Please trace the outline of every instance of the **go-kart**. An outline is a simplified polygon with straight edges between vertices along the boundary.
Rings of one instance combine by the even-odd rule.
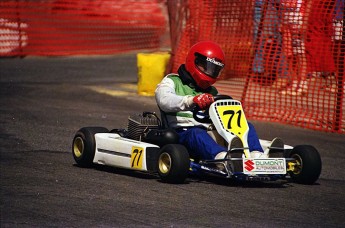
[[[278,138],[271,141],[260,139],[265,156],[257,158],[251,156],[247,142],[249,127],[240,101],[235,100],[225,95],[215,96],[215,101],[207,110],[193,109],[193,118],[202,124],[208,124],[208,132],[215,140],[228,148],[227,154],[224,159],[204,160],[190,157],[186,147],[178,143],[179,137],[175,130],[168,127],[165,114],[161,111],[161,119],[155,112],[145,112],[128,118],[127,129],[114,129],[110,131],[103,127],[85,127],[76,132],[73,140],[72,149],[73,156],[77,164],[82,167],[90,167],[95,164],[104,165],[153,173],[157,173],[163,182],[174,183],[183,183],[191,172],[198,175],[213,175],[243,181],[270,181],[285,180],[303,184],[314,184],[320,176],[322,164],[318,151],[312,145],[300,145],[293,147],[285,144]]]

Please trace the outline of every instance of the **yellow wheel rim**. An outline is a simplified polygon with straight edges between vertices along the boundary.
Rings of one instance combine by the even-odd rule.
[[[171,168],[171,158],[169,154],[164,152],[164,153],[161,154],[159,158],[159,169],[161,173],[165,174],[169,172]]]
[[[295,154],[292,156],[295,160],[295,163],[293,167],[294,167],[292,171],[295,175],[297,175],[301,173],[303,166],[302,158],[297,154]]]
[[[75,156],[79,158],[80,157],[82,156],[84,149],[84,142],[82,138],[80,137],[76,137],[78,138],[75,138],[73,145],[73,152]]]

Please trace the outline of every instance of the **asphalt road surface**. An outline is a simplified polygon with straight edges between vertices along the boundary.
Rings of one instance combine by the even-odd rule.
[[[129,115],[144,111],[157,111],[153,97],[137,97],[135,90],[137,78],[136,59],[134,55],[86,58],[0,58],[0,96],[1,208],[1,227],[345,227],[345,135],[323,133],[284,125],[253,121],[261,138],[270,139],[276,136],[282,137],[288,145],[309,144],[314,145],[320,152],[323,164],[323,169],[319,180],[312,186],[292,183],[264,184],[238,184],[221,179],[201,178],[189,178],[185,184],[173,185],[160,182],[157,176],[143,173],[105,167],[97,167],[90,169],[77,167],[72,157],[71,144],[75,132],[80,128],[86,126],[101,126],[109,128],[125,128]]]

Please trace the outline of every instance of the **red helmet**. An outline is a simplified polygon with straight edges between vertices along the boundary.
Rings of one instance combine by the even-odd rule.
[[[224,53],[218,44],[210,41],[203,41],[195,44],[191,47],[187,55],[186,60],[186,69],[191,75],[195,81],[198,86],[204,89],[208,88],[210,86],[215,83],[222,70],[224,67],[225,57]]]

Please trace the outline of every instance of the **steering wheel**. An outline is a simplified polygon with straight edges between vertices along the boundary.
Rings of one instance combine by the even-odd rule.
[[[196,106],[193,110],[193,118],[197,121],[201,123],[211,123],[210,117],[209,114],[209,108],[207,108],[203,113],[199,106]],[[233,99],[231,96],[227,95],[215,95],[214,97],[214,101],[220,100]],[[199,117],[202,116],[204,117]]]

